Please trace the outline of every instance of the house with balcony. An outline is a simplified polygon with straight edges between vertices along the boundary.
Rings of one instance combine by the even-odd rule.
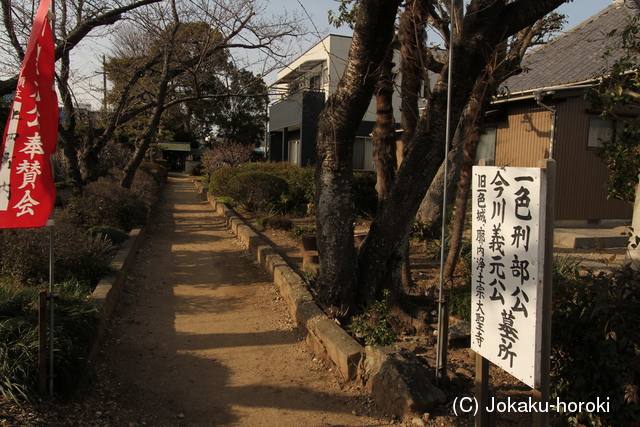
[[[273,161],[286,161],[303,166],[315,163],[315,146],[318,118],[328,97],[333,94],[344,71],[351,42],[351,36],[329,35],[279,72],[276,80],[270,87],[277,89],[277,100],[270,106],[269,117],[269,139],[268,158]],[[373,170],[373,146],[371,135],[376,119],[374,99],[372,101],[358,130],[354,146],[354,170]],[[400,99],[393,99],[396,110]],[[399,114],[396,114],[396,121],[399,122]]]

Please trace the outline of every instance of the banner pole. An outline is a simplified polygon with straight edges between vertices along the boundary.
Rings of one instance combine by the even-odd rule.
[[[54,379],[54,312],[54,301],[55,297],[54,292],[54,265],[55,259],[54,252],[55,230],[54,220],[55,204],[55,200],[52,208],[49,222],[51,227],[50,234],[50,270],[49,268],[50,278],[49,290],[50,298],[50,334],[49,357],[49,395],[53,397]],[[52,38],[54,49],[56,44],[55,25],[56,1],[51,0],[50,13],[51,36]],[[51,156],[49,159],[53,181],[55,182],[55,176],[54,163]],[[55,90],[55,78],[52,82],[52,90]],[[55,72],[55,57],[54,59],[54,74]]]
[[[49,383],[49,395],[53,397],[54,373],[54,301],[55,297],[54,292],[54,247],[55,229],[53,217],[53,211],[51,217],[47,224],[50,225],[50,233],[49,282],[49,307],[50,311],[49,328]]]

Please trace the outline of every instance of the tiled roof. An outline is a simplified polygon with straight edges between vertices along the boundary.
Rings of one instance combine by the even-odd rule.
[[[509,93],[515,93],[547,87],[557,86],[587,81],[613,61],[612,57],[606,59],[602,57],[607,47],[611,46],[615,40],[607,35],[615,29],[624,28],[633,14],[637,14],[639,0],[626,0],[627,6],[621,1],[615,2],[598,13],[562,34],[546,44],[531,50],[523,60],[523,67],[529,70],[507,80],[503,86]]]

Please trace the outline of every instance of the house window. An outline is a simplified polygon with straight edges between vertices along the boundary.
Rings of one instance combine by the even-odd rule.
[[[496,134],[497,129],[494,127],[487,127],[481,135],[478,144],[476,152],[476,156],[475,160],[478,161],[482,159],[486,159],[495,160],[495,156]]]
[[[356,138],[354,145],[353,162],[353,168],[356,170],[374,170],[373,161],[373,140],[370,138]]]
[[[587,147],[593,149],[602,147],[602,141],[610,141],[614,137],[613,130],[615,125],[615,121],[601,118],[590,118],[589,125],[589,130]]]
[[[321,87],[321,76],[319,75],[315,75],[310,77],[309,82],[309,89],[312,90],[319,90]]]

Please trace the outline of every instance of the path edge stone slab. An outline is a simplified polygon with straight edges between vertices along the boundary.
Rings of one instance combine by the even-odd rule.
[[[95,354],[98,348],[99,343],[106,329],[107,323],[111,316],[117,302],[120,291],[129,269],[132,265],[142,240],[144,234],[145,228],[135,228],[129,233],[129,237],[122,245],[111,261],[111,265],[115,270],[115,274],[105,278],[101,279],[91,295],[91,299],[100,313],[100,322],[98,332],[98,337],[91,352],[91,356]]]
[[[217,202],[198,180],[192,180],[200,193],[204,195],[216,214],[224,218],[227,226],[270,276],[286,302],[290,315],[296,322],[299,328],[305,332],[307,344],[316,356],[328,362],[335,367],[338,375],[345,381],[357,381],[363,383],[381,410],[396,415],[406,421],[421,415],[421,412],[443,403],[446,399],[443,392],[430,384],[427,378],[428,368],[417,361],[413,353],[407,356],[388,358],[375,364],[373,353],[383,351],[383,349],[364,348],[316,305],[303,280],[265,240],[224,204]],[[398,373],[411,373],[403,376]]]
[[[210,195],[199,181],[194,180],[194,184],[200,193],[205,195],[212,208],[217,215],[224,218],[227,225],[246,249],[255,257],[263,269],[268,272],[286,302],[291,317],[306,334],[307,343],[317,356],[331,363],[337,370],[342,380],[353,381],[358,379],[360,370],[365,354],[364,348],[330,318],[316,305],[303,280],[269,244],[254,231],[238,216],[224,204],[216,201],[214,197]]]

